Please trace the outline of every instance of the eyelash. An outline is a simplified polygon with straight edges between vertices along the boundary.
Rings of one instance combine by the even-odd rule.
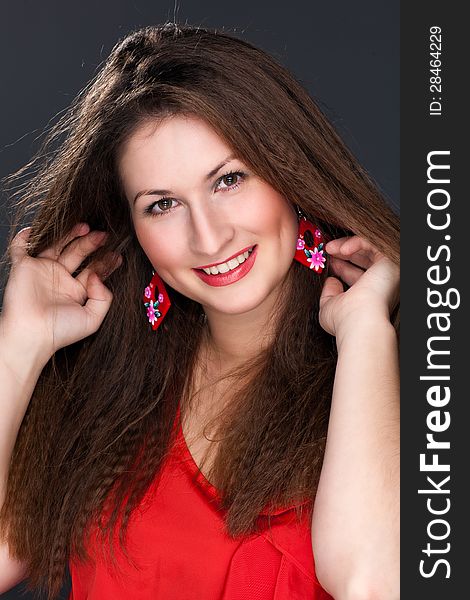
[[[239,187],[241,182],[246,178],[246,174],[240,171],[230,171],[225,173],[218,178],[216,182],[216,188],[224,178],[232,175],[236,175],[240,177],[237,183],[222,189],[223,192],[231,191]],[[146,208],[144,209],[144,213],[148,214],[152,217],[159,217],[172,211],[175,207],[171,207],[167,209],[157,213],[153,212],[153,208],[160,202],[165,201],[172,201],[173,199],[169,197],[163,197],[158,200],[152,203]]]

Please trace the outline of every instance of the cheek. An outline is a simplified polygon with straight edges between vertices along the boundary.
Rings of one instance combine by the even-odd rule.
[[[167,242],[173,238],[162,235],[156,235],[155,231],[151,226],[147,227],[137,226],[135,229],[137,238],[140,245],[154,268],[159,270],[170,268],[175,264],[180,253],[175,243]]]
[[[295,244],[298,230],[298,223],[297,218],[293,210],[284,198],[276,192],[272,191],[270,193],[263,196],[263,201],[257,205],[255,219],[263,229],[265,233],[277,236],[282,244],[290,245]]]

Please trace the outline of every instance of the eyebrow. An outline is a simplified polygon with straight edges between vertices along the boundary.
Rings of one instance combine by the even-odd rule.
[[[143,190],[137,193],[134,199],[133,206],[139,198],[144,195],[161,195],[163,196],[175,193],[170,190],[160,189],[152,189],[148,190]],[[224,165],[238,157],[231,155],[226,157],[223,161],[211,170],[205,177],[205,181],[211,179]]]

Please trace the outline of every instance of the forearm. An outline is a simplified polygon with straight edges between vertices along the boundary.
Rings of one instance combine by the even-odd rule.
[[[5,500],[6,486],[11,457],[18,433],[22,421],[38,378],[44,365],[47,361],[34,347],[32,343],[22,343],[17,337],[5,333],[4,323],[0,317],[0,508]],[[4,540],[2,535],[0,541],[0,594],[7,591],[28,576],[28,564],[11,557],[8,542]]]
[[[10,460],[20,426],[40,374],[47,361],[45,357],[41,356],[31,345],[19,344],[15,338],[5,334],[0,318],[0,457],[0,507],[3,503],[6,481],[8,473]]]
[[[385,600],[399,598],[399,371],[396,331],[388,321],[371,318],[354,324],[341,336],[337,336],[338,356],[324,461],[314,508],[312,524],[312,541],[318,579],[337,600],[360,597]]]

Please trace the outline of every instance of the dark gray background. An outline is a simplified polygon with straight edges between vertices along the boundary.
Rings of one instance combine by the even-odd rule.
[[[339,1],[329,3],[312,0],[292,0],[287,4],[264,0],[176,2],[168,0],[111,0],[72,2],[56,0],[16,0],[0,5],[0,61],[2,77],[0,96],[0,178],[14,171],[29,159],[38,146],[38,138],[45,128],[50,126],[94,74],[115,43],[131,29],[168,20],[218,28],[242,37],[272,54],[293,72],[327,114],[352,151],[378,183],[390,205],[399,212],[399,2],[387,0]],[[0,252],[4,252],[4,241],[8,226],[8,216],[0,211]],[[32,598],[20,595],[19,586],[0,599]]]

